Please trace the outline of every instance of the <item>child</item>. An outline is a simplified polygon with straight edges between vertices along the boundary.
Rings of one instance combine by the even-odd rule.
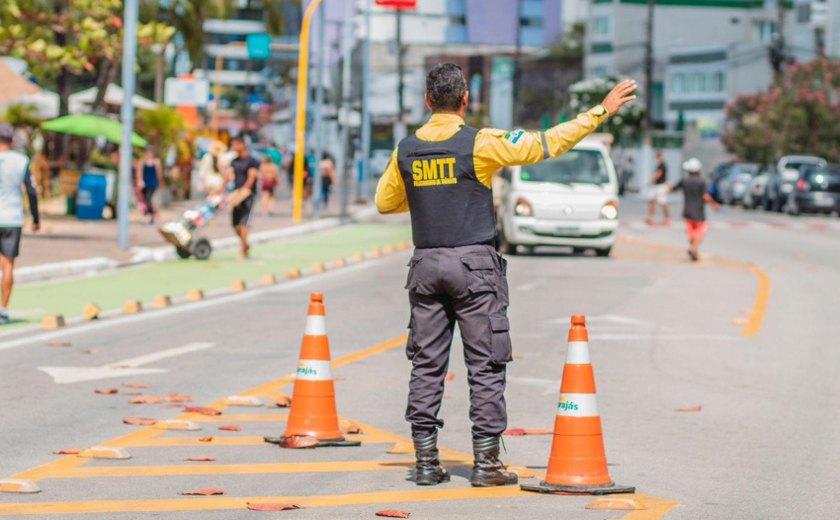
[[[712,204],[717,212],[721,206],[708,194],[709,188],[707,181],[701,175],[702,164],[697,158],[692,158],[683,163],[682,167],[689,174],[674,185],[670,190],[682,190],[684,195],[684,208],[683,213],[686,223],[686,230],[690,245],[688,252],[690,259],[696,262],[699,258],[698,248],[703,239],[708,228],[705,212],[705,203]]]

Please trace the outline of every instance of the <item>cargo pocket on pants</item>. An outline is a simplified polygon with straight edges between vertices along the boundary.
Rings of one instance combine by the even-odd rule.
[[[467,291],[472,294],[496,291],[496,285],[493,279],[496,268],[492,257],[485,254],[460,257],[461,261],[469,272],[466,287]]]
[[[408,332],[405,350],[406,356],[409,361],[413,361],[416,350],[413,340],[414,339],[413,326],[413,318],[410,319],[408,326]]]
[[[490,357],[492,362],[496,364],[506,364],[512,360],[512,345],[509,333],[509,321],[507,316],[503,314],[490,314],[491,336],[491,348]]]

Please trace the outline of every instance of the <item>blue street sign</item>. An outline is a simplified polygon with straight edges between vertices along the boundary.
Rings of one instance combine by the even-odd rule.
[[[249,58],[253,60],[265,60],[269,58],[271,53],[271,37],[267,34],[259,33],[257,34],[250,34],[246,36],[246,41]]]

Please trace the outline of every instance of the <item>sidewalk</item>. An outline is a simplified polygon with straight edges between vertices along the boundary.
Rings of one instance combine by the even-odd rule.
[[[174,249],[165,242],[156,229],[161,223],[178,218],[184,210],[197,206],[198,200],[180,201],[161,211],[156,225],[148,225],[134,208],[131,212],[129,232],[131,248],[122,252],[117,245],[118,227],[116,220],[100,221],[79,221],[75,216],[63,214],[64,206],[63,197],[43,202],[41,229],[37,234],[25,229],[21,245],[21,254],[16,263],[16,275],[19,282],[39,281],[105,270],[120,266],[174,258]],[[338,225],[339,201],[335,199],[322,213],[321,220],[315,221],[311,219],[311,207],[305,206],[303,223],[295,224],[291,217],[291,200],[279,200],[273,214],[269,215],[257,206],[251,229],[255,242],[277,236],[287,236],[316,229],[326,229]],[[237,242],[230,224],[230,213],[222,210],[218,216],[199,231],[198,235],[212,239],[216,249],[234,246]],[[351,218],[371,216],[372,211],[368,205],[350,205],[349,210]]]

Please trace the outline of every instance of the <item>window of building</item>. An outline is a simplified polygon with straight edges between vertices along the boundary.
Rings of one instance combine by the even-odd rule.
[[[703,93],[707,92],[707,75],[703,73],[694,73],[694,82],[696,89],[697,93]]]
[[[718,71],[716,72],[693,72],[689,73],[677,72],[670,75],[669,91],[673,95],[716,94],[725,91],[725,77],[724,72]]]
[[[766,20],[755,22],[753,26],[754,39],[760,42],[768,45],[772,43],[774,35],[776,34],[776,21]]]
[[[607,66],[600,66],[592,67],[591,72],[591,76],[596,78],[600,78],[605,77],[609,75],[609,71]]]
[[[686,88],[685,79],[685,74],[681,73],[676,73],[671,76],[671,93],[678,94],[684,93]]]
[[[447,4],[446,11],[449,16],[462,16],[462,17],[466,15],[466,4],[465,0],[447,0]]]
[[[592,19],[592,32],[594,36],[608,36],[610,32],[610,17],[606,16],[597,16]]]

